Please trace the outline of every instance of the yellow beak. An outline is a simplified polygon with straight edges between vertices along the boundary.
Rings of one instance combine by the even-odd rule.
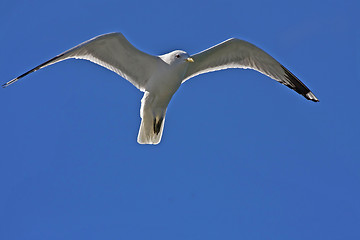
[[[185,60],[188,62],[194,63],[192,62],[194,62],[193,58],[190,57]]]

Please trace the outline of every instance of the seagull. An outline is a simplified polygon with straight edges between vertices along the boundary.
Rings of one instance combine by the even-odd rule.
[[[144,93],[140,108],[141,123],[137,140],[141,144],[158,144],[161,140],[167,107],[172,97],[182,83],[195,76],[204,73],[231,68],[253,69],[281,83],[302,95],[307,99],[316,102],[320,101],[315,96],[300,80],[281,64],[264,51],[249,42],[235,38],[229,39],[194,55],[190,55],[184,51],[178,50],[159,56],[150,55],[137,49],[120,33],[109,33],[90,39],[60,54],[2,85],[2,87],[7,87],[27,75],[38,70],[61,61],[72,58],[88,60],[106,68],[116,73],[127,80]]]

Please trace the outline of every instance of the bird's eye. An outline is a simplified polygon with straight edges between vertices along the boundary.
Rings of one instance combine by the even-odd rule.
[[[177,53],[176,58],[180,58],[180,55],[178,54]]]

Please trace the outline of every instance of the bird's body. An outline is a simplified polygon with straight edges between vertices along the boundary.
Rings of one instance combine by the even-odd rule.
[[[184,79],[184,76],[188,67],[189,62],[183,60],[188,58],[186,53],[179,51],[176,51],[160,56],[161,61],[158,61],[157,69],[158,71],[154,72],[151,77],[144,86],[145,93],[141,101],[141,106],[140,115],[142,119],[138,136],[138,143],[153,143],[155,144],[160,142],[162,135],[167,107],[172,97],[179,87]],[[181,57],[177,59],[178,64],[174,64],[172,56],[176,56],[178,53]]]
[[[233,38],[192,56],[183,51],[178,50],[159,56],[153,56],[145,53],[137,49],[127,41],[125,37],[120,33],[111,33],[96,37],[77,46],[57,56],[12,80],[3,85],[4,88],[30,73],[60,61],[72,58],[88,60],[107,68],[115,72],[129,81],[136,87],[144,93],[141,103],[140,115],[142,119],[138,136],[138,142],[142,144],[157,144],[161,141],[167,107],[172,97],[183,82],[197,75],[208,72],[230,68],[250,68],[258,71],[272,78],[294,90],[308,99],[316,102],[318,100],[310,90],[288,70],[269,55],[262,50],[251,44],[245,41]]]

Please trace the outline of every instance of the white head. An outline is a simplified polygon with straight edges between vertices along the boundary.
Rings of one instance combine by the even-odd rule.
[[[180,50],[176,50],[169,53],[159,56],[163,61],[170,65],[181,64],[192,62],[194,62],[194,61],[190,56],[189,54],[184,51]]]

